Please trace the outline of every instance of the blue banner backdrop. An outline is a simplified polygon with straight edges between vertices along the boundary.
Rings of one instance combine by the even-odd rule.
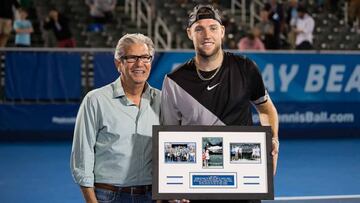
[[[80,53],[68,52],[7,52],[5,60],[5,96],[9,99],[81,99],[81,58]]]
[[[40,132],[38,131],[55,132],[61,131],[64,132],[72,132],[75,124],[76,116],[79,106],[79,104],[53,104],[31,105],[18,105],[2,104],[0,107],[0,132],[12,132],[16,131],[27,132]]]
[[[114,63],[114,56],[112,53],[106,52],[103,52],[99,53],[95,53],[93,62],[94,66],[94,87],[97,88],[101,87],[114,81],[118,76],[119,78],[119,74]]]
[[[299,102],[342,102],[346,101],[353,102],[355,101],[360,102],[360,54],[285,54],[257,53],[255,54],[245,54],[257,63],[262,73],[265,84],[274,101],[280,102],[286,102],[290,101]]]
[[[243,53],[237,52],[237,54],[243,54],[250,58],[256,62],[263,76],[264,81],[268,91],[278,110],[280,122],[280,131],[289,130],[297,131],[297,129],[307,130],[323,134],[345,132],[344,130],[356,133],[356,129],[360,130],[360,108],[358,108],[360,101],[360,54],[348,54],[294,53],[271,53],[267,52],[259,53]],[[164,76],[173,70],[178,66],[194,56],[194,52],[162,52],[157,54],[153,63],[149,83],[156,88],[161,89]],[[254,113],[254,120],[258,122],[258,117]],[[103,81],[101,84],[105,84],[114,80]]]
[[[282,132],[289,131],[297,132],[306,136],[312,135],[303,131],[316,132],[317,135],[326,136],[330,133],[340,135],[347,133],[359,135],[360,125],[360,54],[281,53],[265,53],[243,53],[254,60],[258,65],[269,93],[277,108],[280,120],[280,135],[291,136]],[[46,58],[36,62],[30,62],[33,53],[14,53],[6,55],[11,59],[7,62],[6,95],[13,98],[22,97],[36,98],[43,97],[59,97],[64,95],[62,88],[69,89],[72,93],[66,93],[65,96],[79,96],[77,88],[73,86],[78,79],[73,77],[75,73],[66,69],[74,69],[72,63],[62,62],[64,59],[60,60],[65,53],[47,53],[39,54]],[[19,129],[24,130],[43,130],[68,130],[72,132],[78,105],[69,106],[53,105],[22,105],[16,106],[3,104],[0,108],[0,132]],[[149,82],[153,86],[161,89],[164,76],[184,62],[194,56],[194,52],[161,52],[156,54],[153,64]],[[113,81],[119,76],[114,64],[113,54],[109,52],[95,53],[94,60],[94,87],[100,87]],[[32,73],[37,70],[30,66],[37,66],[43,60],[48,64],[47,72],[54,65],[64,80],[57,79],[53,82],[55,87],[49,88],[35,88],[30,86],[35,80],[43,81],[48,79],[48,75]],[[14,83],[19,83],[25,90],[19,90],[14,87]],[[23,58],[22,62],[16,62],[17,57]],[[254,120],[259,121],[258,116],[254,114]],[[65,59],[67,60],[75,60],[77,65],[77,59]],[[10,70],[8,66],[16,68]],[[76,53],[74,58],[79,57]],[[24,82],[20,81],[24,78]]]
[[[356,101],[360,102],[360,54],[299,54],[265,53],[245,53],[245,55],[253,60],[257,63],[259,68],[262,73],[265,84],[273,100],[277,102],[287,101],[302,102],[347,101],[352,102]],[[153,68],[149,83],[155,87],[161,89],[164,76],[168,73],[187,60],[194,56],[194,53],[166,52],[158,55],[158,60],[153,64]]]

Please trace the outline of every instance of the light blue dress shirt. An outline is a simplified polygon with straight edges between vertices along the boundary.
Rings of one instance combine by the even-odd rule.
[[[110,84],[90,92],[85,96],[79,110],[76,121],[71,157],[71,169],[74,180],[80,185],[87,187],[93,187],[94,183],[107,183],[125,187],[125,186],[148,185],[152,183],[152,125],[159,125],[160,101],[160,91],[147,85],[140,102],[140,107],[138,107],[126,97],[119,77],[117,80]]]

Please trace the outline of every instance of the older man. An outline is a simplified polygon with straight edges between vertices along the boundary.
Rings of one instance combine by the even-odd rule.
[[[154,55],[154,46],[151,39],[141,34],[127,34],[120,39],[115,50],[115,64],[120,76],[117,80],[112,83],[88,93],[85,97],[78,112],[74,134],[71,158],[71,168],[74,179],[80,186],[86,202],[151,202],[151,185],[152,181],[151,148],[152,125],[159,125],[160,94],[159,90],[153,88],[146,82],[150,73],[152,59]]]

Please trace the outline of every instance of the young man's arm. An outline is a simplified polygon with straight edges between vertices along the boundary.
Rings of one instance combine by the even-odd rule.
[[[260,121],[262,126],[271,126],[273,135],[272,142],[273,149],[272,152],[273,157],[274,175],[276,174],[277,163],[279,150],[279,144],[278,133],[279,123],[277,111],[275,107],[270,98],[268,98],[267,102],[260,104],[255,106],[259,115]]]

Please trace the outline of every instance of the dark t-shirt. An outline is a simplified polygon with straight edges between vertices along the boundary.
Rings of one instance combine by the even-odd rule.
[[[255,63],[249,59],[243,56],[239,56],[225,51],[223,62],[219,70],[211,80],[202,80],[198,75],[193,58],[184,64],[165,78],[163,88],[162,112],[164,124],[199,125],[252,125],[251,103],[256,104],[260,104],[266,102],[268,97],[261,75]],[[199,71],[203,77],[208,78],[215,74],[216,70],[208,72]]]

